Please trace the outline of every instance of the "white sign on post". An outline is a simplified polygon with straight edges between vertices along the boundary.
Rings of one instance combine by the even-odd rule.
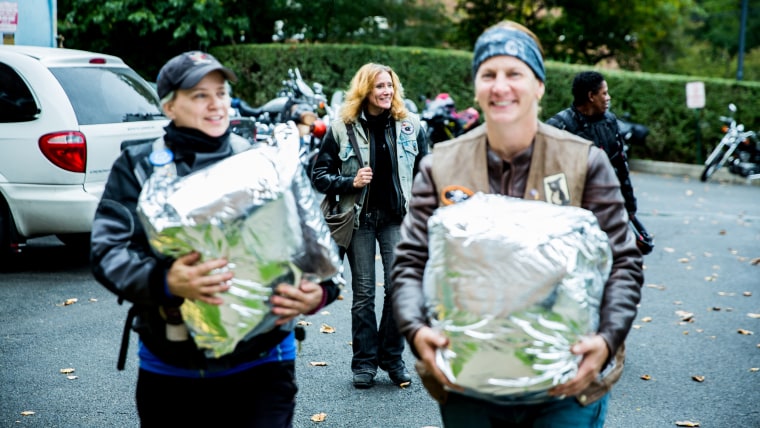
[[[686,84],[686,99],[687,107],[693,109],[705,108],[705,90],[704,83],[700,81],[697,82],[690,82]]]
[[[17,29],[18,19],[18,3],[14,2],[0,2],[0,33],[15,33]]]

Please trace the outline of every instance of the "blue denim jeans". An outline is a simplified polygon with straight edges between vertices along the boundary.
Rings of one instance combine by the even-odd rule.
[[[449,392],[446,403],[440,406],[443,424],[445,428],[473,427],[486,428],[508,427],[521,428],[603,428],[610,394],[606,394],[600,399],[585,407],[581,406],[575,398],[571,397],[546,403],[527,405],[505,405],[477,399],[466,396],[462,394]]]
[[[390,271],[392,267],[395,247],[400,238],[400,225],[402,219],[398,216],[388,214],[381,210],[372,210],[361,214],[360,227],[354,231],[347,253],[352,279],[353,302],[351,311],[352,315],[352,338],[353,356],[351,366],[353,373],[370,373],[375,375],[378,367],[389,372],[397,370],[404,366],[402,355],[404,347],[404,339],[398,330],[392,312]],[[378,243],[384,272],[384,296],[379,329],[375,310],[376,285],[375,258]]]

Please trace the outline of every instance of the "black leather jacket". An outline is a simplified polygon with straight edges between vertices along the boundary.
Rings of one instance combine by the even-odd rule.
[[[574,134],[591,141],[598,147],[602,148],[608,156],[620,183],[626,209],[630,213],[637,213],[637,203],[632,186],[627,159],[624,149],[624,144],[620,135],[616,116],[607,110],[603,115],[591,116],[583,115],[574,105],[550,117],[546,123],[560,129],[566,130]]]
[[[395,201],[387,208],[401,218],[405,215],[408,202],[405,195],[411,193],[411,182],[418,169],[420,160],[428,153],[428,142],[424,131],[420,125],[413,140],[417,142],[412,145],[401,144],[396,133],[398,122],[389,116],[385,132],[385,138],[391,153],[391,179],[388,187]],[[315,189],[322,193],[330,195],[344,195],[357,193],[362,190],[353,187],[355,172],[359,165],[354,165],[355,169],[341,159],[341,155],[346,156],[341,150],[341,142],[345,142],[348,138],[345,132],[336,132],[336,122],[333,122],[327,132],[312,170],[311,178]],[[374,138],[368,127],[367,121],[363,112],[353,125],[357,142],[360,148],[368,147],[365,152],[370,156],[363,156],[364,165],[368,165],[375,170],[374,144],[369,144]],[[413,164],[412,168],[402,172],[403,165],[398,162],[402,156],[408,157]],[[358,206],[364,205],[364,201],[357,201]],[[411,123],[419,123],[418,119]],[[349,156],[346,161],[353,157]]]
[[[93,275],[103,285],[118,296],[120,302],[125,300],[133,303],[125,328],[125,339],[122,343],[119,366],[123,368],[129,327],[138,332],[143,343],[164,362],[180,367],[203,370],[223,369],[261,357],[280,342],[290,333],[289,329],[277,329],[240,343],[234,352],[216,360],[207,359],[191,340],[184,342],[169,342],[166,338],[166,322],[159,311],[161,307],[177,307],[182,304],[183,298],[168,296],[165,290],[166,275],[174,259],[153,252],[137,214],[137,201],[143,184],[134,172],[139,171],[138,163],[143,162],[153,150],[152,142],[126,148],[114,164],[93,221],[91,244],[91,262]],[[183,176],[233,155],[231,138],[241,138],[232,134],[226,138],[202,142],[203,147],[190,148],[169,140],[165,142],[174,152],[178,175]],[[329,281],[321,284],[326,294],[326,303],[333,302],[339,293],[338,286]]]

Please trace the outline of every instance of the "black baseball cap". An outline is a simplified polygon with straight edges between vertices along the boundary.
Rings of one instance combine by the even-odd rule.
[[[211,55],[207,53],[199,51],[190,51],[176,56],[170,60],[163,66],[159,72],[157,80],[157,92],[160,99],[162,99],[171,92],[180,89],[189,89],[195,86],[209,73],[213,71],[221,71],[228,81],[236,82],[238,77],[229,69],[221,65],[219,61]]]

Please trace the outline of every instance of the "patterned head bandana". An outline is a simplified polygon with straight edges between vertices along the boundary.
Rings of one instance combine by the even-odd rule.
[[[474,78],[481,64],[486,60],[494,56],[504,55],[511,56],[521,60],[529,66],[540,81],[545,81],[545,70],[541,52],[535,41],[527,34],[522,31],[516,29],[501,27],[495,27],[483,33],[478,39],[475,44],[472,67],[472,74]]]

